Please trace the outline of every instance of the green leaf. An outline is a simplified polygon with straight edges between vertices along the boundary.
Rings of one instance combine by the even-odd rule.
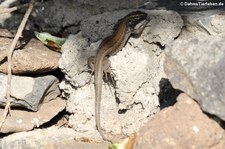
[[[62,38],[54,36],[46,32],[40,33],[35,31],[34,33],[37,38],[43,43],[46,45],[50,46],[53,45],[58,48],[62,48],[60,47],[65,43],[66,39],[67,38]],[[49,43],[55,43],[50,45],[49,44]]]

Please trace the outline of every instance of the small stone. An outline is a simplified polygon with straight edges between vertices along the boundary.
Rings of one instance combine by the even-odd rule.
[[[12,78],[11,87],[11,107],[16,107],[25,108],[33,111],[37,111],[42,103],[47,102],[55,98],[60,95],[60,92],[58,87],[58,83],[59,81],[55,76],[49,75],[37,77],[31,78],[33,77],[19,76],[14,76],[13,74]],[[1,107],[5,106],[6,101],[5,94],[6,96],[7,80],[7,75],[0,73],[0,89],[1,87],[0,94],[0,105]]]
[[[11,116],[8,116],[2,127],[0,131],[1,133],[5,133],[18,132],[31,130],[36,127],[38,127],[47,122],[48,122],[55,116],[65,108],[66,104],[65,100],[64,100],[60,98],[57,98],[43,104],[37,112],[33,112],[19,109],[11,109]],[[0,109],[0,115],[3,115],[4,109]]]
[[[49,49],[42,43],[38,40],[25,35],[23,40],[22,38],[18,45],[13,54],[12,61],[12,72],[15,74],[20,74],[37,73],[41,73],[48,72],[54,70],[58,68],[58,62],[60,57],[60,53],[55,52]],[[0,36],[1,34],[0,41],[0,57],[1,63],[0,68],[0,72],[7,73],[7,63],[6,58],[4,61],[3,59],[4,55],[8,54],[4,51],[7,49],[8,50],[13,40],[13,38],[9,38],[8,36],[9,34],[7,30],[0,29]],[[29,33],[32,34],[34,33]]]

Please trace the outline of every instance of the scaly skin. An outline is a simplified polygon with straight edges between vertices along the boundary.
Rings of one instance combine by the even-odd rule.
[[[102,86],[103,80],[102,82],[104,67],[104,63],[108,57],[114,55],[122,49],[131,35],[134,34],[140,34],[146,25],[148,21],[146,20],[147,18],[147,14],[143,12],[139,11],[137,11],[129,14],[120,20],[118,21],[117,28],[113,34],[102,41],[97,51],[97,53],[95,57],[94,70],[94,76],[95,96],[95,120],[97,129],[104,140],[106,141],[113,142],[104,135],[100,122],[100,110],[101,100],[102,90]]]

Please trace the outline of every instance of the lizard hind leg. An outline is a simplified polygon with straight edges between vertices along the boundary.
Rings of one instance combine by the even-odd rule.
[[[112,86],[109,84],[112,84],[113,88],[115,88],[115,82],[114,78],[115,74],[113,72],[110,64],[110,61],[108,59],[106,60],[109,61],[109,62],[105,63],[106,64],[108,64],[103,66],[104,69],[103,74],[104,72],[104,77],[103,78],[106,83],[107,81],[107,84],[109,88],[109,89],[113,96],[113,93],[110,86]]]
[[[113,69],[111,67],[111,61],[106,57],[105,56],[104,61],[103,67],[104,79],[103,77],[104,81],[111,83],[115,89],[115,83],[114,78],[115,74],[113,73]]]
[[[110,86],[112,86],[109,84],[114,84],[112,82],[113,80],[112,75],[109,73],[104,71],[104,79],[105,77],[104,81],[105,80],[110,91],[113,96],[113,93]],[[105,88],[106,90],[106,87]]]

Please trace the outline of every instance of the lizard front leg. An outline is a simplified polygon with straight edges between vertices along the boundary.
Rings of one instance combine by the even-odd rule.
[[[115,88],[115,83],[113,82],[113,78],[114,74],[111,67],[111,62],[106,56],[103,61],[103,72],[107,82],[112,82],[112,83]],[[89,69],[90,67],[91,72],[91,76],[94,74],[94,70],[95,56],[92,56],[88,58],[87,62]],[[92,78],[90,78],[88,82],[88,84],[90,83],[91,79]]]

